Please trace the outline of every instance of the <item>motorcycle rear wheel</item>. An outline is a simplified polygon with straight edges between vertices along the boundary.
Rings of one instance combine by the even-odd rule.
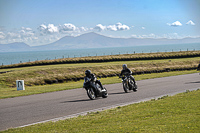
[[[96,98],[96,96],[94,90],[92,88],[88,88],[90,89],[87,89],[87,93],[88,97],[92,100],[95,100]]]

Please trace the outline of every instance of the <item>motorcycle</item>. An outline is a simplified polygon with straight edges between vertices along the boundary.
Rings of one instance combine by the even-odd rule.
[[[89,98],[92,100],[96,99],[98,97],[107,98],[108,95],[107,90],[104,86],[102,90],[101,86],[97,83],[96,84],[96,79],[97,81],[96,76],[94,80],[92,80],[88,78],[84,79],[83,89],[84,87],[86,91]]]
[[[135,93],[137,90],[137,84],[136,83],[134,84],[135,83],[131,80],[130,75],[131,74],[125,74],[122,78],[121,76],[122,80],[123,88],[126,93],[127,93],[131,90],[133,90]]]

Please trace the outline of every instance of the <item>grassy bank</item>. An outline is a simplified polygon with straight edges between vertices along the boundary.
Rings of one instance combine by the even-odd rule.
[[[81,80],[76,82],[72,81],[66,83],[58,84],[47,85],[31,86],[25,86],[25,91],[17,91],[16,86],[15,88],[4,86],[6,85],[0,84],[0,99],[7,98],[22,96],[24,96],[28,95],[44,93],[58,91],[72,89],[78,88],[82,88],[83,82],[85,81]],[[192,71],[176,71],[172,72],[156,73],[149,74],[135,75],[135,79],[138,81],[139,80],[149,79],[156,78],[172,76],[186,74],[195,73],[198,71],[194,70],[190,70]],[[115,77],[111,77],[103,78],[100,79],[103,85],[108,84],[119,83],[122,81],[116,75]]]
[[[122,67],[122,64],[127,64],[130,69],[136,74],[147,73],[145,72],[152,73],[166,71],[167,69],[171,70],[175,70],[190,69],[190,68],[195,69],[198,65],[200,58],[200,57],[193,57],[195,58],[191,58],[169,59],[156,60],[134,61],[117,61],[113,62],[95,63],[85,63],[67,64],[51,65],[35,66],[20,68],[0,69],[1,73],[3,71],[7,71],[9,72],[0,74],[0,84],[7,87],[15,87],[16,85],[16,80],[25,80],[25,85],[28,86],[43,85],[56,83],[60,83],[74,81],[78,80],[83,79],[85,70],[89,69],[99,77],[105,77],[118,75],[121,71]]]
[[[159,132],[173,132],[186,133],[191,132],[195,133],[199,132],[200,126],[200,115],[199,111],[200,101],[200,90],[196,90],[198,91],[187,92],[176,95],[171,97],[166,96],[161,98],[158,100],[153,99],[150,101],[134,104],[128,106],[120,107],[113,109],[107,110],[100,112],[91,113],[85,116],[80,116],[76,118],[69,119],[56,122],[51,122],[25,127],[24,128],[10,129],[4,132],[10,133],[15,132],[21,132],[25,133],[36,132],[44,133],[49,132],[47,133],[55,132],[64,133],[68,132],[73,133],[90,133],[97,132],[101,133],[106,132],[146,132],[150,133]]]

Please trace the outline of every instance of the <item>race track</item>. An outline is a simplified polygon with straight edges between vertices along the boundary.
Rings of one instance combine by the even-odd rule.
[[[153,79],[138,81],[138,92],[124,93],[121,83],[108,85],[104,85],[107,89],[109,94],[108,98],[99,98],[96,100],[90,100],[87,95],[85,90],[81,88],[77,89],[56,92],[26,96],[13,98],[3,99],[0,100],[0,131],[5,130],[9,128],[17,127],[44,121],[53,120],[63,119],[85,113],[88,111],[95,111],[95,109],[105,109],[117,106],[122,106],[128,104],[160,97],[163,95],[171,95],[189,90],[197,89],[200,88],[200,76],[198,73],[184,75]]]

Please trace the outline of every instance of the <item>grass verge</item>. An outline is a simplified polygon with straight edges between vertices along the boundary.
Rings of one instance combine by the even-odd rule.
[[[193,68],[193,69],[197,68],[197,67],[199,63],[200,57],[192,57],[194,58],[190,58],[168,59],[156,60],[134,61],[117,61],[113,62],[95,63],[85,63],[67,64],[51,65],[35,66],[20,68],[0,69],[0,72],[5,72],[6,70],[6,73],[4,73],[0,74],[0,84],[5,86],[12,87],[16,87],[16,80],[24,80],[26,86],[34,86],[41,85],[58,83],[67,82],[74,80],[78,80],[83,79],[85,70],[89,69],[98,76],[100,77],[112,76],[116,75],[120,73],[122,68],[122,64],[127,64],[130,69],[135,73],[137,74],[146,72],[153,73],[158,71],[162,71],[167,69],[172,70],[177,70],[188,69]]]
[[[49,92],[60,91],[65,90],[78,88],[82,88],[83,82],[83,80],[82,80],[75,82],[71,82],[56,84],[49,85],[31,86],[25,86],[25,90],[23,91],[17,91],[17,89],[16,88],[8,87],[0,83],[0,99],[6,98],[10,98],[14,97],[30,95],[35,94],[45,93]],[[140,80],[156,78],[172,76],[179,75],[194,73],[198,72],[196,70],[192,70],[190,71],[177,71],[160,73],[144,74],[140,75],[136,75],[135,78],[137,81]],[[119,83],[122,81],[116,76],[114,77],[102,78],[100,79],[103,85],[108,84]]]
[[[200,94],[200,90],[196,90],[198,91],[187,92],[168,97],[169,96],[165,96],[157,100],[153,99],[150,101],[134,104],[122,107],[118,107],[114,109],[107,110],[100,112],[91,113],[85,116],[81,116],[56,122],[51,122],[39,124],[22,128],[12,129],[3,132],[14,133],[20,132],[27,133],[34,132],[47,133],[56,132],[63,133],[61,132],[80,133],[88,133],[96,132],[100,133],[107,132],[146,132],[150,133],[159,132],[176,132],[185,133],[192,132],[196,133],[199,132],[200,126],[200,97],[199,99]]]

